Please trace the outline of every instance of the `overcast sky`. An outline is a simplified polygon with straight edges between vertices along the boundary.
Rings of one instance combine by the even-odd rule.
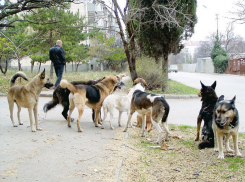
[[[236,11],[237,7],[236,8],[235,4],[238,0],[197,0],[197,13],[198,21],[195,27],[195,32],[190,40],[203,40],[212,33],[217,31],[217,22],[216,15],[217,13],[219,18],[218,21],[218,26],[219,32],[224,33],[226,29],[227,25],[231,20],[226,17],[230,17],[235,16],[228,12],[235,11]],[[243,37],[245,36],[245,25],[237,24],[238,23],[234,24],[234,31],[235,35],[239,35]]]

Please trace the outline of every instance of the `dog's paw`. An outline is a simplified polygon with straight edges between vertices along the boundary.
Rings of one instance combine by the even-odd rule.
[[[104,129],[104,126],[101,126],[101,129]]]
[[[218,157],[218,159],[222,159],[220,160],[224,159],[224,154],[220,154]]]
[[[236,155],[238,157],[242,157],[242,154],[238,151]]]
[[[48,109],[47,110],[47,106],[46,104],[43,108],[44,113],[47,113]]]
[[[19,125],[23,125],[22,121],[21,123],[20,121]]]
[[[114,130],[114,127],[112,125],[111,130]]]
[[[214,151],[217,152],[219,151],[218,148],[214,148]]]
[[[13,127],[17,127],[19,126],[14,124]]]
[[[127,128],[126,127],[123,131],[123,132],[127,132]]]
[[[233,153],[235,151],[230,148],[229,148],[227,149],[226,149],[228,153]]]
[[[78,132],[82,132],[83,130],[82,129],[78,129]]]
[[[38,131],[42,131],[42,128],[38,127],[37,129]]]
[[[32,132],[36,132],[36,129],[32,129]]]

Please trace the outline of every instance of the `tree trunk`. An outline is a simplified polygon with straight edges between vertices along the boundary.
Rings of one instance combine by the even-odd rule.
[[[126,27],[128,32],[128,39],[130,40],[129,44],[127,41],[124,34],[120,19],[118,13],[118,7],[117,3],[114,2],[114,8],[115,6],[114,13],[116,17],[117,21],[117,22],[119,26],[120,31],[120,35],[123,43],[124,49],[127,59],[129,67],[129,69],[131,76],[132,81],[134,81],[137,77],[137,73],[135,67],[135,62],[136,58],[135,51],[135,43],[134,36],[131,30],[132,26],[131,28],[133,22],[131,21],[130,21],[126,23]],[[129,49],[130,46],[130,51]]]
[[[40,73],[41,65],[41,61],[39,65],[38,73]]]
[[[31,65],[31,73],[33,73],[34,65],[35,62],[33,61]]]
[[[162,73],[164,77],[162,85],[162,91],[167,91],[169,90],[168,79],[168,54],[163,54],[162,59]]]
[[[6,75],[8,66],[8,55],[5,61],[5,67],[4,71],[1,64],[0,65],[0,69],[3,74]]]
[[[51,60],[50,71],[50,78],[53,79],[53,75],[54,69],[53,63]],[[50,36],[50,48],[53,47],[53,43],[52,38],[53,40],[52,31],[51,29]]]

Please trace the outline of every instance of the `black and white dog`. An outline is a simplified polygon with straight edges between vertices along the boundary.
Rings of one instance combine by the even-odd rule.
[[[166,141],[168,138],[168,134],[170,134],[167,123],[167,119],[169,112],[169,106],[165,99],[162,96],[154,94],[146,93],[144,88],[148,85],[147,84],[145,80],[141,78],[137,78],[134,82],[133,84],[134,86],[132,90],[134,91],[131,102],[130,109],[130,115],[129,113],[127,124],[124,130],[125,133],[131,120],[132,116],[135,111],[143,115],[142,130],[142,135],[140,136],[144,137],[145,136],[146,126],[146,113],[150,111],[151,111],[152,124],[157,129],[158,133],[158,138],[156,142],[156,143],[160,143],[161,142],[161,138],[163,131],[159,125],[160,121],[162,121],[164,128],[166,132]]]

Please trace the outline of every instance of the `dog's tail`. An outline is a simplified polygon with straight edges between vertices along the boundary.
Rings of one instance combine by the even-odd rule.
[[[44,105],[43,110],[45,113],[49,111],[49,110],[53,108],[58,104],[59,104],[59,100],[57,95],[55,91],[54,91],[53,95],[53,99]]]
[[[60,86],[63,88],[68,88],[66,89],[71,90],[69,91],[75,93],[77,90],[75,86],[66,80],[64,79],[62,79],[60,83]]]
[[[164,114],[162,118],[162,123],[166,122],[169,112],[170,108],[168,104],[164,98],[161,100],[163,101],[164,109],[165,110]]]
[[[10,81],[10,87],[14,86],[15,84],[16,79],[19,77],[21,77],[27,81],[28,81],[28,80],[24,72],[20,71],[16,73],[12,76],[12,77]]]
[[[214,146],[214,141],[212,140],[208,141],[205,141],[201,142],[198,146],[199,149],[209,148],[213,148]]]

